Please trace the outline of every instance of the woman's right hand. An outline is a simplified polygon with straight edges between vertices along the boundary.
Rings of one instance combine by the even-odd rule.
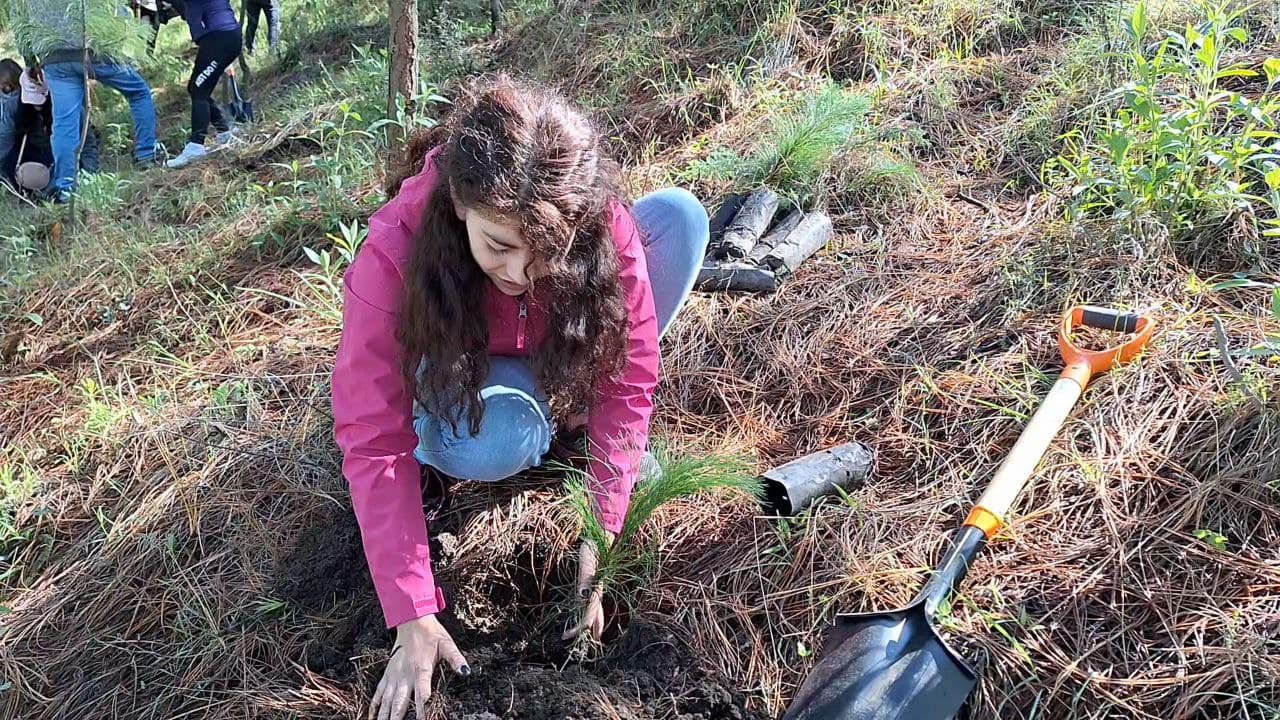
[[[421,720],[425,719],[425,704],[431,694],[433,673],[437,662],[447,662],[459,675],[468,676],[471,672],[466,661],[447,631],[433,615],[427,615],[398,625],[396,638],[388,665],[372,699],[368,715],[369,720],[401,720],[408,708],[409,700],[414,698],[416,715]]]

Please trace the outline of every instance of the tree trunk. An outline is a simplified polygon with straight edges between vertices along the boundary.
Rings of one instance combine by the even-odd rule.
[[[392,160],[400,151],[406,135],[415,127],[416,105],[415,97],[418,85],[418,50],[419,32],[417,0],[388,0],[390,37],[389,42],[388,117],[396,122],[388,124],[388,169],[393,164]],[[397,97],[403,97],[403,116],[398,112]]]

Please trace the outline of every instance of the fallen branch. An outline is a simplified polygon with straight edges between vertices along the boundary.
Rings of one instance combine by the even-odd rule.
[[[1213,315],[1214,328],[1220,354],[1228,371],[1236,381],[1244,394],[1252,400],[1260,411],[1267,407],[1263,401],[1254,391],[1232,357],[1225,329],[1219,316]]]
[[[16,198],[32,207],[38,209],[38,205],[13,188],[6,182],[0,182],[0,187],[2,187],[9,192]]]

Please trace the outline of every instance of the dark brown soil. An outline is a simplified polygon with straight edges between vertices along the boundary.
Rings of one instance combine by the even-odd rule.
[[[530,611],[538,602],[538,592],[531,587],[493,588],[503,598],[487,607],[506,607],[506,618],[460,618],[448,611],[441,617],[468,658],[474,674],[466,679],[445,670],[431,703],[432,717],[453,720],[494,720],[502,718],[573,720],[761,720],[768,716],[747,708],[747,696],[704,672],[669,630],[638,617],[624,629],[616,630],[603,658],[585,661],[571,658],[568,646],[553,636],[543,613]],[[393,635],[385,629],[363,555],[358,529],[349,511],[326,513],[314,521],[280,564],[276,596],[288,602],[313,638],[304,661],[310,670],[357,690],[362,682],[368,697],[382,670]],[[456,581],[446,569],[439,579],[448,588]]]

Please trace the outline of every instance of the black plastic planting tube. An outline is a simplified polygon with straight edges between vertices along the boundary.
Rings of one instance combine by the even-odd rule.
[[[709,220],[709,248],[713,250],[718,247],[723,237],[726,228],[741,208],[747,197],[746,193],[729,193],[723,198],[720,207]]]
[[[779,203],[779,196],[769,188],[760,188],[749,195],[736,215],[727,226],[715,251],[715,256],[719,259],[738,260],[746,257],[771,223]]]
[[[777,289],[777,278],[772,271],[744,263],[720,263],[708,262],[701,269],[695,281],[694,290],[705,292],[717,291],[738,292],[771,293]]]
[[[763,504],[766,512],[780,516],[790,516],[802,511],[818,498],[835,493],[837,488],[849,490],[861,485],[865,480],[872,466],[873,454],[870,448],[860,442],[851,442],[805,456],[765,472],[761,477],[765,493]]]
[[[786,241],[791,233],[803,220],[805,213],[797,207],[793,209],[773,226],[764,237],[760,239],[748,254],[748,261],[759,264],[776,247]]]

